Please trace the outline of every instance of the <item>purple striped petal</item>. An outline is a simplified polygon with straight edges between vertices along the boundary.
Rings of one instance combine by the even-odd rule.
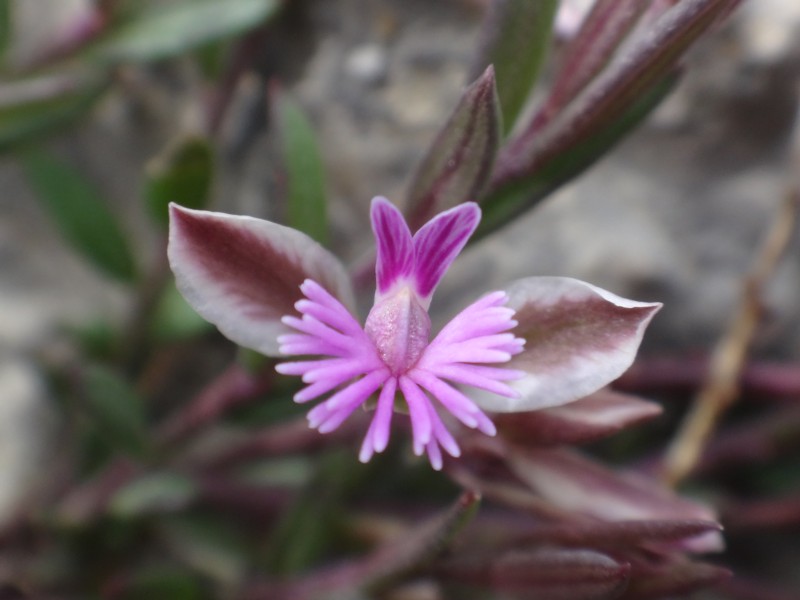
[[[379,296],[387,294],[395,284],[410,279],[414,269],[414,247],[410,231],[403,216],[397,208],[384,197],[376,197],[372,200],[371,209],[371,222],[376,241],[377,256],[376,261],[376,301]]]
[[[660,303],[643,303],[625,299],[589,284],[574,279],[555,277],[532,277],[516,281],[508,289],[509,299],[508,306],[516,310],[514,317],[518,324],[513,333],[526,340],[524,349],[503,366],[526,372],[526,376],[508,384],[520,394],[517,399],[479,391],[471,395],[476,403],[484,409],[499,412],[518,412],[562,405],[586,396],[600,389],[621,375],[633,362],[647,324],[661,307]]]
[[[224,335],[236,343],[271,356],[280,356],[278,336],[288,331],[280,318],[295,312],[294,303],[301,298],[300,284],[307,278],[313,279],[344,303],[352,305],[352,291],[344,267],[332,254],[303,233],[268,221],[248,217],[188,209],[172,204],[170,208],[170,230],[168,255],[178,288],[189,304],[203,317],[217,326]]]
[[[455,207],[438,215],[427,223],[414,235],[413,242],[415,258],[414,279],[416,290],[426,308],[435,289],[442,277],[465,245],[480,221],[481,211],[477,204],[470,202]]]

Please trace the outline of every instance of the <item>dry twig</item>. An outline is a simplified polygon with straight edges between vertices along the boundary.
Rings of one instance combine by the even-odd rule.
[[[783,202],[779,205],[773,222],[767,232],[752,268],[743,281],[740,302],[725,333],[719,341],[712,354],[708,376],[665,456],[663,477],[666,482],[674,486],[687,476],[694,468],[717,422],[723,413],[736,399],[747,354],[762,316],[762,294],[765,286],[774,273],[796,228],[800,196],[800,119],[794,137],[794,151],[791,163],[791,183]]]

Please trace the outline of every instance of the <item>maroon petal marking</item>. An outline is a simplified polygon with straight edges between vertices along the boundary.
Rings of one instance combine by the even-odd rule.
[[[514,317],[519,323],[512,333],[525,339],[525,348],[503,367],[527,372],[527,376],[509,384],[520,394],[520,398],[509,398],[478,391],[472,397],[481,408],[498,412],[518,412],[562,405],[593,393],[620,376],[633,362],[647,324],[661,307],[660,303],[645,303],[628,300],[579,280],[559,277],[531,277],[514,282],[508,289],[509,300],[507,306],[516,310]]]
[[[346,304],[352,305],[352,291],[344,268],[336,257],[303,233],[268,221],[242,216],[187,209],[173,204],[170,208],[170,235],[168,253],[178,288],[189,303],[200,315],[217,326],[223,334],[238,344],[272,356],[279,356],[277,337],[289,329],[281,323],[281,317],[295,312],[294,303],[302,297],[300,285],[307,278],[313,279]]]

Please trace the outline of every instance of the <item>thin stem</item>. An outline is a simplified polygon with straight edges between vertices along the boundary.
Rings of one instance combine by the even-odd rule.
[[[635,364],[613,384],[614,389],[625,392],[642,394],[671,393],[695,393],[704,383],[708,377],[709,367],[709,358],[704,355],[696,356],[667,356],[637,359]],[[793,402],[800,397],[800,363],[794,362],[779,363],[775,362],[749,361],[742,369],[739,384],[741,396],[753,396],[759,401]]]
[[[191,401],[163,423],[157,431],[156,438],[161,446],[171,446],[179,442],[204,426],[215,421],[224,413],[235,407],[245,404],[262,395],[272,387],[274,378],[272,370],[268,368],[258,375],[254,375],[238,363],[234,363],[211,382]]]
[[[712,354],[708,377],[666,454],[663,477],[666,482],[674,486],[687,476],[694,468],[717,422],[728,407],[736,400],[739,390],[739,383],[747,355],[762,315],[762,295],[764,287],[774,273],[795,229],[800,198],[800,186],[794,186],[779,207],[773,222],[767,233],[754,265],[749,274],[745,277],[739,305],[726,332],[718,343]]]

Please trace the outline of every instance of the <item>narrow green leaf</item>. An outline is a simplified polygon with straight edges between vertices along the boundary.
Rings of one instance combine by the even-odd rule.
[[[126,282],[134,281],[136,273],[134,261],[127,241],[117,220],[92,184],[71,167],[43,151],[30,151],[22,157],[25,173],[42,204],[68,242],[79,252],[107,275]]]
[[[145,420],[141,400],[128,382],[109,369],[99,366],[92,366],[85,373],[83,383],[83,397],[87,413],[97,431],[113,448],[136,458],[145,458],[148,452],[148,446],[145,428]]]
[[[527,178],[513,181],[494,189],[482,204],[483,214],[481,224],[472,239],[477,239],[500,227],[525,211],[531,208],[559,187],[592,165],[630,132],[637,127],[668,94],[673,88],[678,79],[678,73],[673,73],[643,95],[624,113],[591,136],[567,149],[539,167],[534,175]]]
[[[236,527],[230,520],[214,519],[206,517],[176,515],[159,523],[157,531],[164,544],[176,558],[196,571],[227,586],[240,584],[250,562],[249,549],[241,529]]]
[[[56,129],[70,123],[88,111],[106,88],[108,83],[106,79],[82,79],[78,77],[48,76],[28,80],[4,83],[0,99],[0,152],[8,152],[23,142],[53,133]]]
[[[123,518],[138,517],[155,513],[174,512],[182,509],[197,496],[197,487],[189,477],[175,473],[164,472],[151,474],[136,480],[117,491],[112,498],[109,504],[109,510],[115,516]]]
[[[113,62],[126,61],[142,62],[162,59],[178,55],[213,41],[234,36],[257,26],[277,11],[280,5],[278,0],[186,0],[161,6],[154,6],[144,9],[131,21],[121,27],[118,31],[109,33],[105,40],[94,47],[94,53],[100,60]]]
[[[212,595],[194,573],[160,565],[156,567],[150,567],[133,575],[130,579],[121,584],[122,589],[115,591],[114,596],[120,600],[140,600],[144,598],[151,600],[210,600]]]
[[[497,85],[506,134],[511,130],[525,105],[538,78],[550,45],[553,21],[559,0],[495,0],[491,5],[483,28],[478,55],[471,72],[471,79],[476,79],[488,65],[493,64],[496,71]]]
[[[502,126],[493,68],[489,66],[477,80],[466,89],[458,105],[420,164],[409,189],[408,212],[410,224],[413,230],[425,223],[434,215],[465,201],[477,201],[488,182],[499,142]]]
[[[328,234],[324,180],[324,169],[320,153],[312,127],[298,105],[284,92],[277,87],[272,90],[270,97],[271,101],[273,122],[277,128],[283,165],[286,171],[287,201],[287,221],[290,226],[303,232],[323,244],[327,242]]]
[[[354,474],[350,460],[343,452],[328,453],[321,463],[315,477],[303,490],[296,501],[281,518],[271,538],[269,562],[272,569],[276,574],[288,575],[304,571],[320,559],[337,538],[341,525],[342,500],[345,489]]]
[[[188,208],[201,209],[208,204],[213,176],[213,155],[210,143],[205,137],[192,136],[176,140],[163,153],[152,160],[145,169],[145,196],[149,209],[155,220],[165,227],[169,223],[168,206],[171,201]]]
[[[9,45],[11,37],[11,0],[0,0],[0,63],[5,59],[6,51]]]

